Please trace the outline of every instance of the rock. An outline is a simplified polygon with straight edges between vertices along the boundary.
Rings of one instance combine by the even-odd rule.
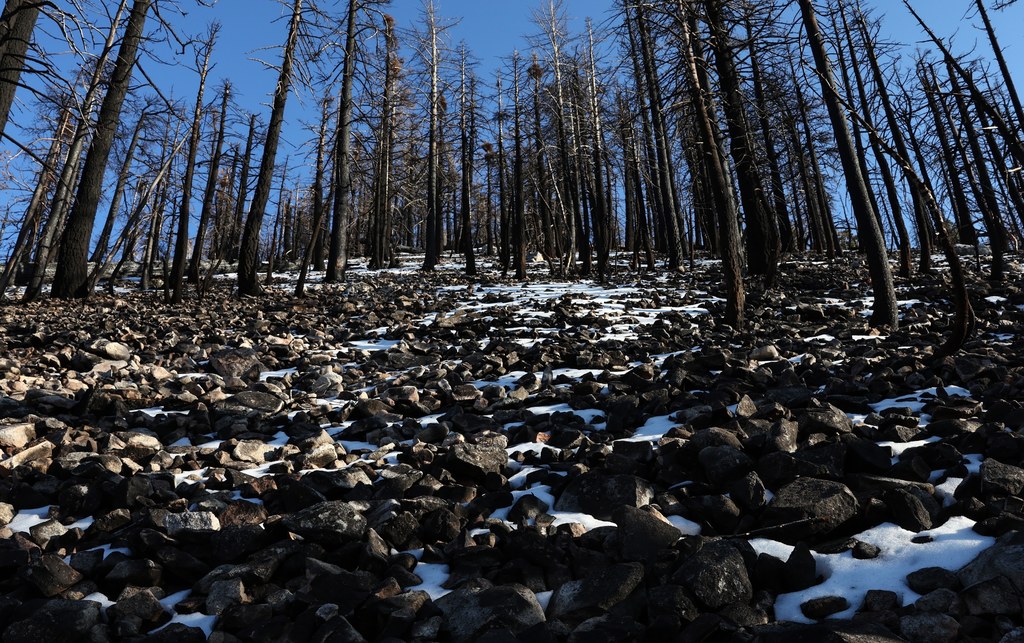
[[[796,412],[800,431],[803,435],[814,433],[824,433],[829,435],[850,433],[853,429],[853,424],[845,412],[831,404],[823,403],[816,408],[809,408]]]
[[[813,478],[800,478],[778,490],[775,497],[764,510],[761,517],[761,524],[766,527],[775,526],[786,526],[779,532],[794,540],[817,534],[825,534],[856,515],[859,509],[859,503],[848,487],[838,482]]]
[[[19,466],[32,463],[47,464],[51,457],[53,446],[50,442],[44,440],[32,446],[26,448],[5,459],[0,460],[0,469],[12,470]]]
[[[320,375],[311,386],[310,391],[322,397],[327,396],[336,395],[344,390],[345,382],[342,376],[332,371],[329,371]]]
[[[959,580],[954,572],[948,570],[940,567],[928,567],[914,571],[907,575],[906,582],[909,588],[915,592],[923,595],[938,589],[951,589],[956,590],[959,586]]]
[[[274,448],[257,440],[240,440],[236,445],[232,451],[232,457],[240,461],[261,464],[265,461],[265,454]]]
[[[367,528],[367,520],[352,503],[341,501],[329,501],[316,504],[286,517],[282,522],[287,529],[307,539],[327,545],[339,545],[362,538]]]
[[[45,597],[53,597],[69,588],[82,580],[83,576],[60,557],[53,554],[44,554],[39,560],[29,566],[27,570],[28,581]]]
[[[1000,462],[988,456],[982,463],[979,471],[983,492],[993,492],[1003,495],[1020,495],[1024,487],[1024,469]]]
[[[88,600],[51,600],[44,603],[26,618],[11,624],[3,632],[3,643],[20,643],[65,642],[86,641],[90,631],[100,622],[100,603]]]
[[[245,414],[253,414],[267,416],[276,414],[284,408],[284,401],[272,394],[260,391],[246,390],[229,397],[217,404],[217,408],[226,413]]]
[[[999,577],[1010,579],[1014,587],[1018,593],[1024,593],[1024,533],[1017,532],[1005,535],[998,540],[994,545],[983,551],[972,561],[958,571],[957,575],[963,587],[968,587],[977,583]]]
[[[756,361],[769,361],[778,360],[780,357],[779,349],[774,345],[765,345],[749,351],[748,359]]]
[[[148,559],[129,559],[117,563],[106,576],[104,581],[122,588],[127,585],[144,587],[159,586],[164,571],[161,566]]]
[[[249,349],[229,349],[214,353],[209,359],[209,365],[212,371],[225,378],[237,378],[248,381],[253,381],[258,379],[260,373],[265,370],[255,350]]]
[[[5,449],[11,451],[20,450],[32,441],[36,439],[36,432],[33,423],[17,423],[19,424],[0,425],[0,449]]]
[[[702,448],[698,455],[698,459],[709,481],[715,485],[721,485],[728,481],[736,479],[741,477],[751,470],[754,463],[748,456],[738,449],[731,446],[711,446]]]
[[[904,529],[916,533],[927,530],[932,528],[931,516],[920,499],[912,493],[902,489],[896,489],[885,494],[884,501],[892,515],[895,523]]]
[[[132,355],[132,353],[128,346],[119,342],[108,342],[103,347],[103,352],[106,357],[112,360],[128,361]]]
[[[495,587],[470,587],[455,590],[436,600],[433,604],[443,613],[452,642],[477,641],[480,635],[491,629],[506,629],[516,634],[545,621],[545,615],[534,593],[521,585],[512,584]]]
[[[213,582],[207,596],[205,604],[207,614],[220,615],[230,607],[247,603],[252,599],[247,595],[242,579],[235,578]]]
[[[983,580],[965,587],[960,594],[960,598],[970,615],[990,617],[997,615],[1020,615],[1024,609],[1024,602],[1014,584],[1020,582],[1020,578],[1011,579],[1001,575]]]
[[[616,565],[591,573],[584,579],[568,581],[560,585],[553,593],[547,611],[549,617],[569,622],[580,622],[588,618],[607,612],[626,599],[641,583],[644,577],[644,569],[639,563],[626,563]]]
[[[108,609],[108,615],[115,623],[119,623],[124,629],[138,633],[152,629],[157,625],[169,619],[170,615],[160,602],[151,589],[145,588],[127,592],[119,598],[115,605]]]
[[[206,533],[220,530],[220,521],[214,513],[202,511],[198,512],[187,511],[180,513],[168,513],[164,520],[164,526],[167,532],[172,538],[183,534]]]
[[[0,502],[0,529],[6,527],[14,518],[17,512],[15,510],[13,506],[5,502]]]
[[[697,600],[709,609],[715,610],[731,603],[750,601],[753,594],[753,589],[743,555],[731,542],[720,540],[705,542],[702,548],[686,560],[674,574],[671,580],[686,587]]]
[[[900,633],[911,643],[951,643],[957,640],[960,627],[956,619],[946,614],[931,612],[903,615],[899,621]]]
[[[836,613],[844,611],[850,607],[849,601],[845,597],[839,596],[824,596],[811,599],[802,603],[800,606],[801,612],[808,618],[816,620],[822,620]]]
[[[672,546],[682,535],[679,529],[655,512],[635,508],[624,504],[614,510],[611,520],[618,525],[620,532],[622,559],[629,561],[642,561],[656,558],[661,550]]]
[[[499,474],[508,462],[508,456],[504,448],[497,443],[486,442],[479,444],[462,443],[454,445],[449,451],[445,459],[446,467],[457,476],[464,476],[476,481],[482,482],[488,474]]]
[[[585,473],[572,479],[556,501],[555,509],[560,511],[588,513],[600,519],[610,519],[613,511],[620,506],[628,506],[636,508],[646,506],[653,500],[654,492],[650,483],[643,479],[632,475],[624,474],[607,475],[600,473]]]

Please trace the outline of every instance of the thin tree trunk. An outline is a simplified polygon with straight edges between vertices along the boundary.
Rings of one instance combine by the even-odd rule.
[[[870,197],[856,157],[856,151],[843,110],[824,43],[811,0],[798,0],[822,89],[823,98],[827,106],[841,160],[852,207],[857,223],[861,245],[865,252],[874,296],[874,302],[871,320],[873,324],[895,328],[898,324],[898,310],[891,270],[882,233],[877,220],[871,209]]]
[[[188,282],[198,285],[200,280],[200,266],[204,253],[206,234],[207,229],[214,211],[226,126],[226,117],[230,95],[230,85],[225,82],[222,92],[222,98],[216,137],[211,155],[199,222],[197,228],[195,242],[188,270]]]
[[[87,270],[88,248],[103,184],[103,178],[119,120],[122,106],[128,91],[151,0],[134,0],[125,33],[122,39],[114,69],[110,79],[108,89],[101,106],[96,130],[86,156],[77,193],[62,238],[52,292],[53,297],[62,299],[87,297]]]
[[[325,279],[326,283],[336,283],[345,279],[348,256],[349,199],[352,189],[350,158],[352,107],[352,90],[355,72],[356,38],[356,17],[358,6],[358,0],[349,0],[346,31],[345,54],[339,103],[339,115],[334,160],[334,193],[331,234],[331,241],[328,253],[327,273]]]
[[[253,197],[242,238],[238,271],[238,292],[240,296],[262,294],[262,289],[259,284],[257,274],[258,269],[259,239],[266,207],[269,200],[277,151],[291,79],[293,65],[299,30],[303,0],[294,0],[288,35],[284,49],[282,65],[275,90],[272,110],[259,172]]]
[[[0,136],[4,132],[23,68],[26,54],[42,3],[35,0],[7,0],[0,21]]]

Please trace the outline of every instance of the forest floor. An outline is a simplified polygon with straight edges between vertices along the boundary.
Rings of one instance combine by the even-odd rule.
[[[85,301],[0,306],[0,641],[142,641],[556,641],[632,640],[891,641],[1024,641],[1024,349],[1024,269],[1013,260],[1006,283],[989,284],[971,267],[978,333],[957,356],[936,356],[953,314],[941,272],[897,281],[902,325],[893,332],[870,328],[866,271],[852,260],[787,262],[777,289],[748,293],[748,327],[739,333],[725,326],[718,264],[702,260],[683,274],[618,272],[607,283],[549,280],[544,264],[532,265],[530,282],[514,283],[488,268],[469,281],[453,262],[428,275],[411,267],[372,273],[356,265],[344,285],[320,286],[314,273],[306,298],[293,298],[294,275],[281,274],[263,298],[232,298],[226,274],[203,299],[166,307],[160,293],[123,289]]]

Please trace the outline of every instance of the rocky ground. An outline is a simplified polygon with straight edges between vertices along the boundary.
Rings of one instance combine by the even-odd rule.
[[[170,309],[153,293],[0,308],[0,635],[3,643],[50,641],[628,641],[1024,641],[1024,433],[1024,295],[1019,264],[1007,284],[974,286],[979,333],[960,355],[936,357],[951,312],[940,276],[921,276],[900,285],[902,328],[888,335],[867,326],[864,274],[844,264],[789,263],[780,290],[749,296],[750,328],[738,334],[720,324],[723,306],[714,263],[681,275],[640,276],[624,271],[609,284],[542,282],[512,283],[492,274],[473,284],[451,267],[437,273],[353,271],[348,283],[294,299],[281,289],[261,299],[232,299],[226,285],[203,300]]]

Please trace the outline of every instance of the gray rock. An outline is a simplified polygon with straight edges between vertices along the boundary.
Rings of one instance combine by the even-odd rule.
[[[845,412],[833,405],[824,403],[816,408],[810,408],[796,412],[800,431],[804,435],[812,433],[839,434],[852,432],[853,424]]]
[[[1024,609],[1024,604],[1018,591],[1014,586],[1014,582],[1020,582],[1019,578],[1013,580],[1004,576],[996,576],[978,582],[966,587],[960,594],[960,598],[970,614],[977,616],[1012,615],[1020,615]]]
[[[885,494],[884,501],[892,515],[895,523],[904,529],[916,533],[927,530],[932,528],[932,520],[930,515],[923,503],[917,496],[903,489],[896,489]]]
[[[0,461],[0,469],[12,470],[19,466],[31,463],[37,463],[48,466],[54,446],[46,440],[24,449],[7,458]]]
[[[950,643],[956,640],[959,632],[959,623],[950,615],[934,612],[927,612],[902,616],[899,621],[900,632],[911,643]]]
[[[281,411],[284,406],[284,401],[272,394],[260,391],[247,390],[237,393],[217,404],[218,408],[229,413],[265,415],[273,415]]]
[[[60,557],[53,554],[44,554],[39,560],[28,566],[27,575],[29,581],[43,596],[52,597],[64,591],[82,580],[83,576]]]
[[[638,563],[626,563],[611,566],[591,574],[585,578],[566,582],[559,586],[552,595],[547,612],[551,618],[577,623],[610,610],[623,601],[640,585],[644,577],[644,568]]]
[[[32,613],[29,617],[11,624],[3,632],[3,643],[17,643],[70,642],[84,640],[92,628],[100,622],[100,604],[94,601],[80,600],[49,600]]]
[[[236,460],[261,464],[265,461],[265,454],[274,448],[258,440],[240,440],[236,445],[232,451],[232,455]]]
[[[561,511],[587,513],[601,519],[610,519],[613,511],[620,506],[629,506],[637,508],[650,504],[654,496],[654,490],[649,482],[636,476],[625,474],[608,475],[603,473],[586,473],[574,478],[563,491],[556,502],[555,509]]]
[[[214,372],[225,378],[238,378],[249,381],[257,380],[260,373],[265,370],[263,365],[259,360],[256,351],[249,349],[229,349],[217,352],[210,356],[209,365]]]
[[[994,492],[1007,495],[1019,495],[1024,488],[1024,469],[997,461],[990,457],[983,461],[980,468],[980,474],[983,492]]]
[[[710,483],[720,485],[728,481],[740,478],[752,469],[754,464],[750,457],[738,449],[731,446],[710,446],[700,450],[698,459]]]
[[[849,601],[845,597],[839,596],[824,596],[808,600],[800,605],[801,612],[808,618],[816,620],[822,620],[833,614],[846,610],[850,607]]]
[[[103,346],[103,352],[108,359],[115,360],[126,361],[131,358],[132,353],[129,347],[122,343],[118,342],[109,342]]]
[[[797,539],[816,534],[824,534],[856,515],[859,509],[859,503],[849,488],[838,482],[809,477],[798,479],[778,490],[775,497],[764,510],[761,519],[764,526],[776,526],[801,521],[785,529],[785,534]]]
[[[493,587],[470,587],[455,590],[435,601],[435,606],[443,612],[452,641],[458,642],[475,640],[487,630],[503,628],[517,633],[545,621],[545,615],[533,592],[518,584]]]
[[[36,432],[33,424],[25,422],[23,423],[13,424],[0,426],[0,448],[11,450],[11,451],[21,449],[36,438]]]
[[[251,600],[246,591],[242,580],[236,578],[213,582],[207,596],[206,603],[206,613],[219,616],[230,607],[247,603]]]
[[[328,501],[316,504],[287,517],[282,522],[286,528],[304,538],[328,545],[338,545],[362,538],[367,528],[367,520],[357,509],[353,503],[341,501]]]
[[[186,512],[179,513],[168,513],[165,518],[164,525],[168,535],[174,537],[186,533],[206,533],[220,530],[220,522],[216,515],[211,512]]]
[[[753,588],[742,553],[731,542],[720,540],[705,542],[703,547],[684,562],[672,577],[673,582],[679,583],[688,589],[696,599],[708,608],[713,610],[732,603],[749,601],[753,594]]]
[[[651,511],[625,505],[616,509],[612,515],[612,521],[618,525],[623,559],[630,561],[641,561],[656,558],[661,550],[671,546],[680,539],[681,533],[679,529]]]
[[[971,562],[959,570],[957,574],[963,587],[967,587],[983,581],[998,577],[1010,579],[1017,592],[1024,593],[1024,533],[1017,532],[1004,535],[991,547],[982,552]]]
[[[923,595],[938,589],[949,589],[953,590],[957,589],[960,583],[956,574],[949,570],[938,567],[928,567],[914,571],[907,575],[906,580],[908,587],[915,592]]]
[[[14,518],[17,513],[12,505],[5,502],[0,502],[0,528],[6,527]]]
[[[51,540],[59,538],[68,532],[68,529],[58,521],[54,519],[49,519],[30,528],[29,532],[32,538],[40,547],[45,549]]]
[[[471,444],[465,443],[453,445],[445,458],[446,467],[457,476],[465,476],[477,481],[482,481],[487,474],[496,474],[501,472],[508,462],[508,455],[504,448],[493,442],[487,442],[479,444]]]

